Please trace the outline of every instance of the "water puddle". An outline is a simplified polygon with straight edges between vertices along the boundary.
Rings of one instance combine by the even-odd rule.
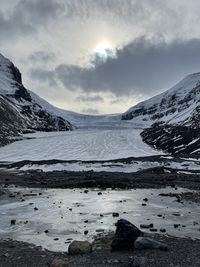
[[[9,191],[14,197],[4,200],[0,200],[0,234],[1,238],[10,238],[35,244],[54,251],[67,251],[70,240],[91,240],[93,236],[99,233],[114,230],[116,221],[120,218],[127,219],[139,227],[142,224],[148,224],[153,223],[155,228],[160,232],[160,229],[166,229],[166,234],[181,237],[188,237],[200,239],[200,221],[199,217],[200,211],[200,207],[198,203],[193,203],[185,201],[183,203],[177,202],[177,197],[167,197],[158,195],[161,193],[175,193],[188,192],[189,190],[179,188],[176,190],[172,188],[158,189],[117,190],[108,190],[104,191],[96,190],[89,190],[88,192],[83,189],[50,189],[46,190],[42,189],[10,188]],[[113,217],[113,213],[119,213],[119,217]],[[11,225],[11,220],[16,220],[13,225]],[[141,229],[148,232],[150,229]],[[87,236],[83,233],[88,230]]]

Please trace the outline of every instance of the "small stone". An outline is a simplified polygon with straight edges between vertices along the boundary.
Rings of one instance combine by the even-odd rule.
[[[159,231],[155,228],[150,228],[149,230],[152,232],[156,232]]]
[[[47,233],[50,231],[46,230],[43,232]]]
[[[68,250],[68,254],[70,255],[87,254],[91,252],[92,251],[92,247],[91,243],[90,243],[87,241],[73,241],[69,246]]]
[[[174,228],[178,228],[180,225],[181,224],[174,224]]]
[[[148,202],[148,198],[144,198],[143,201]]]
[[[10,225],[15,225],[16,224],[16,220],[14,219],[12,219],[10,223],[12,224]]]
[[[161,227],[160,232],[165,233],[166,231],[166,229],[162,228]]]
[[[36,207],[33,209],[36,211],[39,209]]]
[[[54,259],[50,266],[51,267],[66,267],[67,266],[65,262],[63,260],[59,259]]]
[[[153,249],[168,250],[168,246],[162,243],[157,241],[150,238],[142,237],[138,237],[135,242],[134,245],[135,248],[138,249]]]
[[[145,229],[153,228],[154,227],[153,223],[149,224],[142,224],[141,223],[140,228]]]
[[[102,192],[98,192],[98,195],[102,195]]]
[[[115,212],[111,215],[114,217],[119,217],[119,213],[115,213]]]
[[[85,230],[84,233],[84,235],[87,235],[88,234],[88,230]]]
[[[129,262],[129,267],[145,267],[145,258],[144,257],[140,257],[134,256],[130,263]]]

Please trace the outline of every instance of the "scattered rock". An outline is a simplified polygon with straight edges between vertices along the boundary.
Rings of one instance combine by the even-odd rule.
[[[91,252],[92,250],[92,244],[87,241],[73,241],[69,246],[68,250],[68,254],[70,255],[87,254]]]
[[[112,248],[115,250],[120,250],[133,247],[134,245],[135,240],[140,236],[144,235],[143,234],[137,227],[128,221],[124,219],[120,219],[116,224],[117,228],[115,234],[114,239],[112,243]]]
[[[59,259],[54,259],[50,266],[51,267],[66,267],[67,266],[65,262],[63,260]]]
[[[16,224],[16,220],[14,219],[12,219],[10,223],[12,224],[10,225],[15,225]]]
[[[159,231],[155,228],[150,228],[149,230],[152,232],[156,232]]]
[[[8,258],[9,257],[9,253],[7,253],[3,254],[4,257]]]
[[[140,228],[145,229],[153,228],[154,227],[153,223],[149,224],[142,224],[141,223]]]
[[[168,246],[162,243],[157,241],[150,238],[144,237],[138,237],[135,242],[134,245],[135,248],[138,249],[155,249],[166,250],[164,251],[168,250]]]
[[[145,267],[145,258],[144,257],[140,257],[134,256],[130,263],[129,262],[129,267]]]

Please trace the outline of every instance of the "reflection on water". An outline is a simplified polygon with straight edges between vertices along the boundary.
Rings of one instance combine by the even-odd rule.
[[[166,193],[170,192],[177,193],[188,191],[180,188],[176,190],[172,188],[160,189],[114,190],[108,190],[104,191],[94,190],[84,192],[84,189],[47,189],[49,190],[37,189],[11,188],[10,191],[17,197],[5,202],[0,200],[0,236],[3,238],[10,237],[17,240],[30,242],[52,250],[66,251],[69,243],[71,239],[81,240],[90,239],[98,232],[113,230],[115,229],[114,223],[120,218],[127,219],[136,225],[153,223],[158,232],[162,228],[166,228],[166,233],[174,236],[183,237],[200,238],[200,221],[199,216],[200,212],[200,208],[198,204],[187,202],[181,203],[176,201],[176,197],[163,197],[158,195],[161,193]],[[11,219],[16,219],[16,224],[12,225],[10,223]],[[119,213],[119,218],[113,217],[114,212]],[[84,230],[88,230],[88,236],[84,235]],[[176,229],[173,224],[181,224]],[[142,199],[148,198],[146,202]],[[20,201],[21,197],[25,201]],[[30,194],[38,194],[31,196]]]

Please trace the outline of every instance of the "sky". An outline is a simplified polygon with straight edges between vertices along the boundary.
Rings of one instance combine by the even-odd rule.
[[[160,0],[0,0],[0,53],[9,58],[21,71],[25,87],[33,91],[53,104],[61,108],[87,114],[121,113],[137,103],[151,97],[168,89],[187,75],[196,72],[200,72],[200,0],[170,0],[166,1]]]

